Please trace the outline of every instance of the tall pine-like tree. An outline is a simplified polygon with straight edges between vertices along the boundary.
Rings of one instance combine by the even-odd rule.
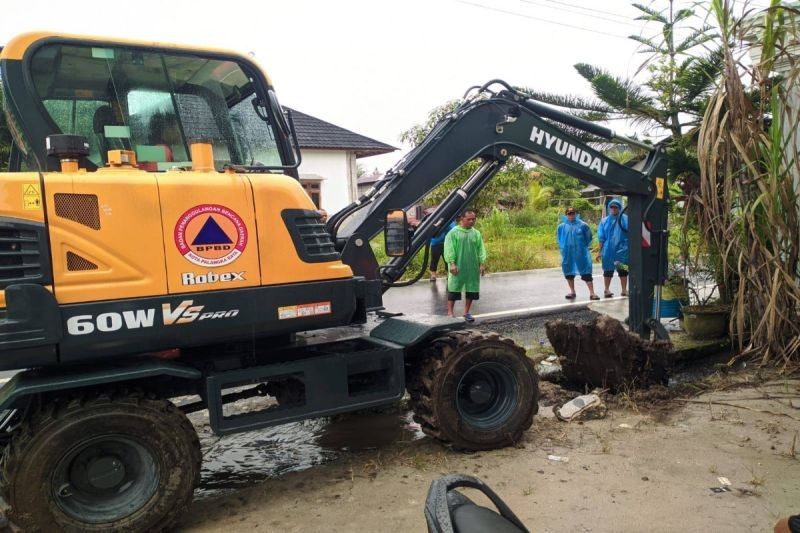
[[[645,23],[644,35],[632,35],[628,37],[640,44],[640,52],[648,56],[633,78],[619,77],[598,66],[581,63],[573,65],[577,72],[589,83],[595,98],[556,94],[527,89],[523,89],[537,99],[567,109],[573,113],[593,121],[629,121],[632,126],[642,128],[657,137],[670,135],[669,151],[671,175],[681,179],[685,186],[692,188],[699,170],[696,155],[697,131],[723,67],[723,55],[713,28],[702,23],[693,10],[688,8],[676,9],[674,0],[667,0],[664,8],[656,9],[640,4],[632,4],[641,14],[634,19]],[[652,35],[644,36],[650,28],[658,28]]]

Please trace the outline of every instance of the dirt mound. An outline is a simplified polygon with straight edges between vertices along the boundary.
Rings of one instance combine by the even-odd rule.
[[[546,381],[539,381],[539,401],[541,405],[549,406],[554,405],[559,406],[579,395],[579,392],[567,390],[556,384]]]
[[[585,386],[607,388],[613,391],[650,387],[655,384],[666,384],[668,377],[668,354],[672,345],[666,341],[646,341],[628,332],[620,322],[606,315],[602,315],[589,322],[575,323],[562,320],[548,321],[545,326],[548,338],[556,353],[560,356],[564,374],[568,382],[579,387]]]

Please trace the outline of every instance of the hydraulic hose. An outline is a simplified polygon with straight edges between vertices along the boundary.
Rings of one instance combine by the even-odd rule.
[[[418,274],[413,279],[400,282],[384,282],[383,285],[384,289],[409,286],[419,281],[425,273],[427,265],[429,264],[429,258],[430,244],[428,243],[424,248],[423,264]],[[383,266],[379,268],[379,273],[387,267]]]

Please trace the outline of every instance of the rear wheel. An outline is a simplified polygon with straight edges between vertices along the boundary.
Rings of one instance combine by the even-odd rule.
[[[4,454],[4,495],[11,508],[12,519],[26,530],[107,531],[146,531],[168,529],[188,504],[199,480],[201,456],[198,438],[187,417],[168,401],[137,394],[116,396],[102,395],[51,403],[25,421]]]
[[[435,339],[410,366],[407,381],[415,416],[425,433],[461,449],[474,450],[492,449],[513,444],[521,438],[523,432],[529,428],[538,409],[538,378],[531,360],[526,356],[524,350],[512,341],[495,333],[484,333],[472,330],[451,332]]]

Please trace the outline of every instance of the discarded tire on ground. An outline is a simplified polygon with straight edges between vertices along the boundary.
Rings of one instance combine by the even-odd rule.
[[[161,531],[171,527],[188,504],[200,477],[201,452],[197,435],[185,415],[168,401],[135,393],[121,396],[102,394],[48,403],[28,418],[5,451],[3,466],[3,496],[10,505],[12,519],[26,531]]]
[[[484,333],[472,330],[463,330],[449,333],[435,339],[408,368],[407,383],[415,416],[425,433],[459,449],[472,450],[485,450],[511,445],[520,439],[523,432],[529,428],[538,409],[538,379],[531,360],[525,355],[525,351],[511,340],[494,333]]]

